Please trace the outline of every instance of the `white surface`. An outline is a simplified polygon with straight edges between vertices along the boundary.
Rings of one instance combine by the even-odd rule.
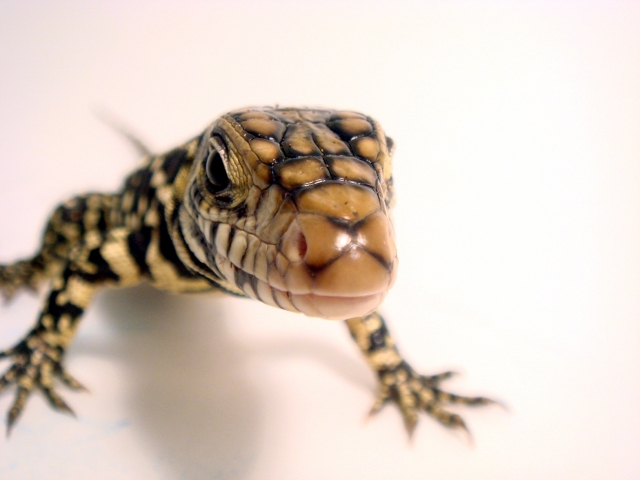
[[[398,281],[383,308],[404,352],[424,373],[459,367],[466,375],[449,383],[453,391],[494,395],[509,403],[511,410],[485,409],[463,411],[477,442],[473,449],[423,415],[412,443],[407,441],[398,412],[390,406],[367,424],[364,417],[374,398],[374,379],[341,325],[284,313],[250,301],[221,297],[173,297],[142,288],[102,293],[90,310],[68,355],[69,370],[90,388],[91,394],[62,393],[77,412],[77,421],[54,412],[35,394],[9,440],[0,439],[0,477],[10,479],[423,479],[632,479],[640,477],[640,25],[639,3],[597,2],[442,2],[420,3],[327,2],[321,7],[294,3],[124,2],[0,2],[0,225],[0,261],[8,261],[33,253],[47,214],[58,200],[89,189],[113,190],[137,161],[130,147],[94,117],[94,109],[109,109],[160,151],[192,136],[220,113],[248,104],[317,105],[365,111],[379,119],[396,142],[397,232],[401,263]],[[31,326],[40,301],[24,293],[0,312],[0,345],[9,346]],[[0,396],[0,412],[9,408],[13,390]]]

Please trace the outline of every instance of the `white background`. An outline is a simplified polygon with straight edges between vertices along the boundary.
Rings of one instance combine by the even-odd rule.
[[[413,442],[408,441],[398,412],[391,406],[366,423],[377,384],[342,325],[289,314],[251,301],[224,297],[178,297],[142,288],[101,293],[90,310],[68,355],[68,368],[92,393],[61,392],[78,414],[76,420],[52,411],[36,393],[9,439],[0,439],[0,477],[4,479],[604,479],[640,479],[640,3],[611,1],[451,2],[370,2],[366,1],[295,2],[1,2],[0,12],[0,262],[33,254],[47,215],[58,201],[88,190],[113,191],[138,161],[129,144],[98,120],[94,111],[108,109],[159,152],[191,137],[222,112],[247,105],[314,105],[363,111],[380,120],[397,144],[395,171],[398,200],[395,216],[401,273],[383,308],[404,353],[425,374],[455,367],[465,373],[448,384],[453,391],[496,396],[510,405],[509,413],[495,408],[462,411],[475,437],[475,447],[422,415]],[[41,300],[23,293],[0,312],[0,345],[9,347],[32,325]],[[14,388],[0,396],[0,412],[9,409]]]

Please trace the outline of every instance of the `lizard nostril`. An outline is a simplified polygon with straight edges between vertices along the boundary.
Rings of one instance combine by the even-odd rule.
[[[307,243],[306,238],[302,232],[300,232],[298,238],[298,243],[297,241],[298,249],[298,253],[300,257],[300,258],[304,258],[307,252],[308,247]]]
[[[308,249],[308,246],[306,238],[298,222],[294,220],[283,237],[281,246],[281,250],[288,260],[294,263],[302,261],[307,253]]]

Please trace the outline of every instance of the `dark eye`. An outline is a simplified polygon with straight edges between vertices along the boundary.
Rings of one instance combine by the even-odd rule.
[[[206,160],[205,170],[206,168],[206,175],[209,181],[209,190],[213,193],[217,193],[223,190],[229,186],[230,181],[226,172],[222,158],[219,152],[216,148],[213,148]]]

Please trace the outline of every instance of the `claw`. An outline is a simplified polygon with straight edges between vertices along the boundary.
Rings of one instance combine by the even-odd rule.
[[[44,392],[49,402],[54,408],[58,410],[69,414],[75,417],[76,416],[72,409],[68,406],[64,400],[51,388],[43,388],[43,392]]]
[[[423,381],[425,381],[430,384],[437,384],[443,381],[451,378],[455,376],[459,375],[459,372],[453,371],[446,371],[439,374],[434,375],[430,376],[422,376]]]
[[[383,407],[389,399],[389,395],[387,390],[387,392],[381,389],[376,400],[369,413],[370,417],[378,413]]]
[[[412,439],[418,419],[417,415],[414,413],[409,415],[408,412],[403,412],[403,415],[405,427],[408,433],[409,439]]]
[[[5,285],[5,286],[0,287],[0,293],[2,296],[3,301],[3,305],[8,306],[11,301],[15,293],[15,289],[9,289],[9,287]]]
[[[24,353],[25,342],[23,341],[6,350],[0,352],[0,359],[18,355],[19,354]],[[16,360],[22,361],[22,359],[18,359]]]
[[[4,390],[7,386],[14,382],[17,376],[18,369],[18,365],[12,365],[5,373],[0,379],[0,392]]]
[[[61,367],[59,367],[56,372],[61,380],[62,380],[64,384],[73,390],[80,391],[84,391],[88,392],[89,390],[83,385],[74,378]]]
[[[494,405],[501,408],[506,412],[510,412],[510,409],[508,405],[501,401],[484,397],[474,397],[478,401],[475,403],[469,403],[466,405],[473,406],[490,406]]]
[[[0,292],[2,295],[5,305],[8,304],[15,294],[19,286],[19,280],[16,286],[16,280],[20,275],[20,263],[17,264],[13,265],[0,265]]]
[[[456,415],[459,419],[460,421],[461,422],[451,428],[457,428],[463,435],[466,439],[470,446],[474,446],[475,442],[473,436],[471,432],[462,418]]]
[[[30,390],[24,387],[19,387],[16,396],[16,398],[8,414],[7,419],[7,427],[6,436],[9,437],[11,431],[16,421],[23,409],[27,399],[30,393]]]
[[[470,397],[462,396],[454,394],[446,394],[449,398],[448,403],[455,404],[465,405],[470,406],[481,406],[495,404],[503,405],[499,402],[485,397]]]

